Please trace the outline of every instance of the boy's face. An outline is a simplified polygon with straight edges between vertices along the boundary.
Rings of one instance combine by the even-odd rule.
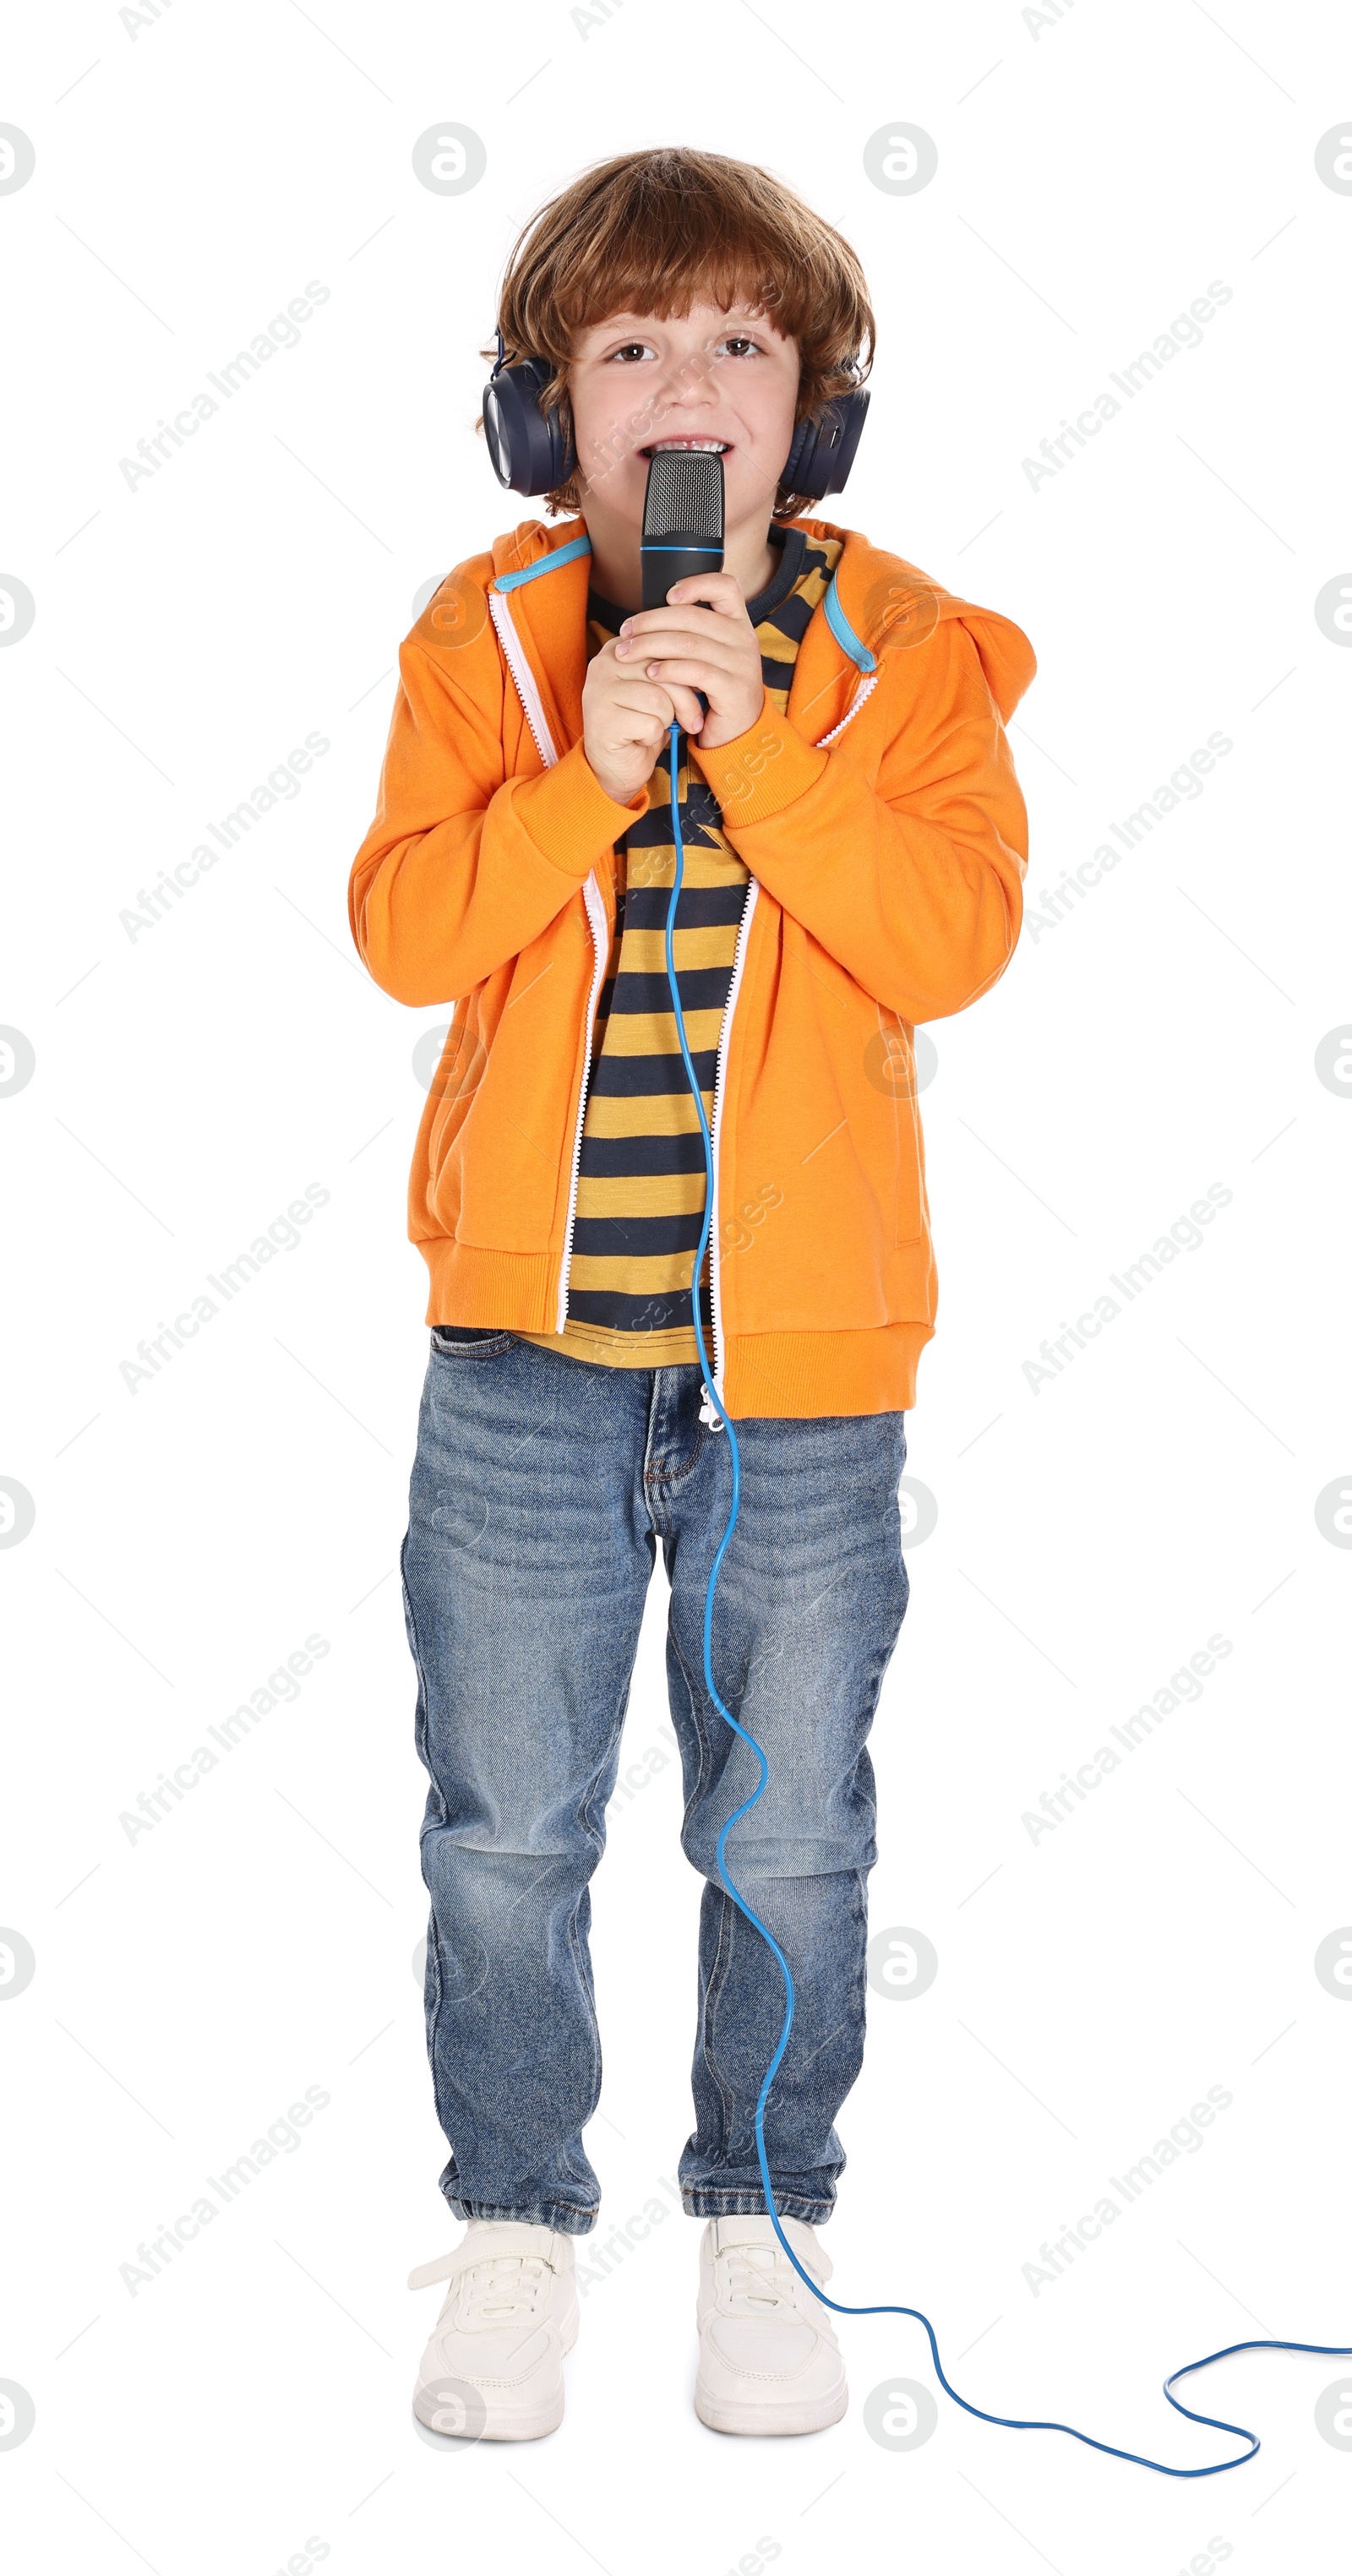
[[[569,391],[586,515],[641,532],[649,460],[654,446],[714,446],[724,450],[725,525],[728,536],[759,521],[763,536],[793,436],[800,375],[798,347],[749,306],[729,310],[702,302],[683,318],[617,314],[579,334],[569,372]]]

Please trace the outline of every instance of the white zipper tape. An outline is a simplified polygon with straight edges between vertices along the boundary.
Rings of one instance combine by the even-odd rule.
[[[590,1066],[590,1061],[584,1067],[578,1105],[564,1245],[560,1269],[555,1331],[562,1334],[567,1320],[568,1284],[579,1184],[581,1155]],[[587,1047],[590,1058],[591,1029],[608,950],[608,928],[605,909],[593,871],[583,888],[596,957],[586,1016]]]
[[[870,695],[877,683],[880,673],[876,671],[865,678],[843,717],[835,727],[818,741],[814,748],[825,748],[833,744]]]
[[[558,755],[549,730],[543,704],[504,595],[490,589],[489,606],[498,637],[544,768],[557,766]],[[558,1279],[555,1331],[562,1334],[567,1318],[568,1278],[576,1216],[582,1142],[590,1066],[590,1060],[584,1066],[577,1110],[564,1244]],[[593,944],[594,962],[586,1018],[588,1052],[593,1016],[608,953],[608,930],[604,904],[592,870],[582,887]]]
[[[540,695],[510,614],[506,596],[490,589],[488,603],[496,631],[520,698],[537,749],[546,770],[557,764],[558,755],[552,740]]]
[[[710,1233],[711,1259],[711,1302],[713,1325],[713,1393],[723,1402],[723,1331],[720,1232],[720,1164],[719,1147],[724,1106],[726,1068],[733,1016],[741,984],[751,923],[759,894],[759,880],[749,874],[747,895],[735,945],[733,966],[721,1027],[716,1063],[714,1109],[711,1131],[711,1158],[713,1169],[713,1198]]]

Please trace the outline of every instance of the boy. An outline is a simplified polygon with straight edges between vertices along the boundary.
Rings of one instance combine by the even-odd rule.
[[[832,2122],[861,2065],[874,1797],[866,1737],[908,1597],[896,1501],[918,1358],[937,1304],[911,1046],[913,1025],[963,1009],[1004,972],[1020,930],[1027,824],[1003,729],[1036,667],[1019,629],[946,593],[856,533],[804,515],[782,479],[797,425],[863,375],[875,335],[864,279],[850,246],[768,173],[710,153],[632,152],[584,175],[539,214],[514,249],[498,307],[506,364],[536,356],[577,463],[547,500],[562,527],[530,518],[449,577],[405,643],[377,816],[351,871],[352,935],[380,986],[410,1006],[456,1005],[414,1153],[409,1230],[429,1264],[431,1339],[403,1555],[405,1619],[418,1677],[416,1745],[431,1778],[421,1848],[431,1907],[425,2010],[437,2108],[452,2153],[439,2181],[465,2237],[412,2283],[451,2282],[414,2397],[424,2423],[499,2439],[534,2438],[562,2420],[564,2355],[577,2331],[573,2239],[595,2225],[600,2189],[581,2140],[599,2096],[600,2054],[588,1950],[589,1904],[657,1537],[671,1585],[667,1681],[687,1792],[682,1847],[703,1878],[692,2132],[678,2166],[684,2209],[702,2219],[697,2414],[728,2433],[803,2434],[839,2419],[848,2400],[835,2332],[773,2237],[754,2148],[754,2104],[784,2016],[779,1969],[718,1878],[717,1832],[756,1784],[752,1757],[706,1698],[702,1639],[706,1584],[730,1509],[729,1444],[700,1372],[690,1303],[706,1190],[703,1143],[664,973],[664,928],[675,872],[666,742],[677,723],[684,872],[673,945],[688,1043],[712,1133],[716,1196],[699,1297],[714,1387],[741,1444],[741,1511],[715,1594],[711,1658],[720,1693],[767,1753],[767,1791],[732,1839],[731,1872],[791,1964],[798,2006],[764,2127],[776,2207],[812,2278],[831,2276],[819,2238],[845,2158]],[[724,455],[725,567],[641,613],[640,532],[652,449],[694,443]]]

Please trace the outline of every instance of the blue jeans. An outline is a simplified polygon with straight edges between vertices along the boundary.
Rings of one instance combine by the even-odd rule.
[[[600,2097],[601,2053],[589,1951],[590,1879],[600,1859],[646,1595],[660,1536],[669,1583],[668,1694],[684,1779],[683,1851],[703,1877],[693,2082],[695,2123],[677,2170],[685,2210],[703,2218],[765,2210],[753,2130],[756,2099],[783,2021],[783,1979],[765,1943],[721,1888],[714,1851],[720,1826],[756,1785],[757,1764],[706,1696],[702,1647],[706,1585],[732,1500],[729,1437],[701,1424],[699,1366],[616,1370],[541,1349],[510,1334],[435,1327],[423,1393],[402,1563],[406,1625],[418,1679],[416,1746],[431,1781],[421,1833],[422,1869],[431,1900],[424,2006],[437,2112],[451,2152],[439,2185],[458,2217],[522,2219],[579,2235],[594,2227],[601,2193],[581,2135]],[[793,2032],[765,2117],[767,2155],[778,2208],[812,2224],[828,2218],[845,2158],[833,2121],[861,2066],[865,2022],[866,1876],[876,1857],[874,1775],[865,1742],[908,1599],[896,1493],[906,1456],[903,1413],[738,1422],[743,1481],[738,1521],[716,1588],[711,1655],[719,1694],[766,1751],[769,1786],[727,1845],[728,1870],[787,1955],[797,1990]]]

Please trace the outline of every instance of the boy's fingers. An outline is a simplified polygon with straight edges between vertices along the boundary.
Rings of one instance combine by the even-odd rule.
[[[676,680],[708,692],[712,688],[723,693],[741,684],[748,676],[735,668],[687,647],[684,653],[665,652],[638,666],[646,677],[667,688]]]
[[[666,606],[636,613],[625,621],[619,637],[615,639],[616,647],[657,631],[712,634],[720,630],[710,628],[708,609],[697,602],[674,601]]]
[[[747,671],[757,660],[753,642],[750,650],[744,649],[724,629],[716,636],[703,629],[667,628],[627,638],[628,648],[615,667],[620,678],[628,668],[644,671],[649,661],[681,658],[701,660],[730,679]]]
[[[698,733],[703,724],[704,710],[693,688],[668,684],[669,673],[663,665],[660,681],[644,675],[641,660],[636,656],[632,664],[613,661],[613,638],[602,651],[610,653],[612,678],[605,699],[609,718],[634,719],[627,727],[625,738],[631,745],[640,744],[658,756],[664,735],[674,721],[686,732]]]
[[[707,695],[713,694],[727,674],[711,665],[693,659],[664,661],[655,667],[660,671],[662,686],[673,691],[679,687],[691,690],[701,690]]]
[[[617,700],[615,705],[620,713],[645,719],[642,729],[635,726],[628,739],[649,742],[655,751],[660,750],[662,738],[674,720],[684,731],[698,731],[703,724],[704,711],[693,688],[677,684],[669,688],[652,683],[640,684],[644,696]]]
[[[618,711],[653,718],[665,728],[674,720],[686,727],[689,719],[697,726],[702,723],[703,715],[693,689],[702,684],[698,677],[686,687],[676,678],[677,666],[664,664],[660,667],[660,678],[640,677],[638,671],[611,703]],[[688,668],[698,673],[699,665],[691,664]]]
[[[671,586],[667,595],[668,603],[686,604],[704,599],[720,613],[737,615],[744,613],[744,603],[739,585],[733,576],[723,573],[691,576]]]
[[[641,715],[665,724],[671,721],[671,700],[666,688],[649,679],[642,678],[636,671],[625,689],[614,698],[613,705],[624,713]]]

